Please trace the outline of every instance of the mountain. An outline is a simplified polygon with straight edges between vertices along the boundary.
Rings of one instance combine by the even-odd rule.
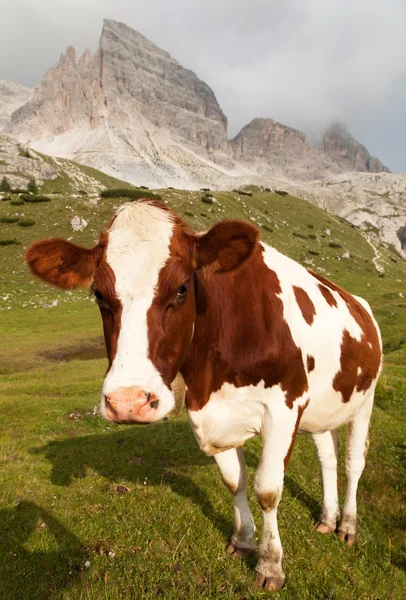
[[[20,107],[30,101],[34,90],[12,82],[0,80],[0,132],[10,123],[12,113]]]
[[[394,175],[341,125],[335,122],[325,133],[320,147],[311,147],[302,132],[270,119],[253,119],[230,141],[227,135],[227,120],[211,88],[164,51],[136,31],[117,21],[105,20],[97,52],[93,55],[88,49],[78,60],[74,47],[69,47],[36,87],[31,98],[13,113],[6,132],[24,144],[45,154],[72,159],[134,184],[155,187],[233,189],[249,184],[282,190],[311,200],[326,209],[355,223],[375,228],[386,242],[392,243],[399,251],[404,243],[397,232],[406,226],[406,176]]]
[[[388,168],[382,164],[380,160],[370,155],[367,149],[361,144],[349,133],[344,125],[336,121],[328,128],[323,137],[321,148],[344,172],[367,172],[371,173],[390,172]]]
[[[245,126],[230,143],[233,151],[233,156],[236,161],[249,164],[261,174],[280,176],[282,172],[285,177],[303,180],[322,179],[327,173],[332,174],[341,172],[341,168],[333,162],[331,158],[320,149],[314,148],[307,144],[305,135],[301,132],[271,119],[255,119]]]
[[[48,154],[72,158],[134,182],[150,185],[175,185],[195,188],[200,186],[205,162],[209,165],[209,171],[216,170],[216,164],[223,165],[230,163],[227,135],[227,121],[211,89],[192,72],[184,68],[166,52],[126,25],[106,20],[103,27],[98,50],[94,56],[87,50],[78,61],[74,48],[70,47],[55,66],[50,69],[35,89],[33,99],[14,114],[8,133]]]
[[[49,70],[35,89],[33,98],[13,114],[7,133],[48,154],[72,158],[134,183],[157,187],[170,186],[193,189],[203,186],[218,187],[235,187],[241,180],[266,178],[289,179],[312,181],[348,170],[349,159],[337,160],[341,146],[330,137],[325,137],[325,148],[314,148],[307,144],[304,134],[270,119],[254,119],[230,142],[227,136],[227,121],[211,88],[191,71],[182,67],[175,59],[136,31],[117,21],[105,20],[97,52],[86,51],[78,60],[74,48],[69,47],[58,63]],[[358,156],[364,149],[365,161],[353,160],[352,169],[365,171],[369,153],[358,143]],[[379,170],[378,160],[374,159],[374,171]],[[354,148],[357,143],[351,138]]]

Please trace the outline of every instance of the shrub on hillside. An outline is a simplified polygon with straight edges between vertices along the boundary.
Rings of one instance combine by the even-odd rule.
[[[253,193],[249,191],[241,190],[235,189],[237,190],[232,190],[237,193],[241,196],[249,196],[249,197],[253,196]]]
[[[24,203],[24,201],[22,199],[18,198],[14,199],[13,198],[10,202],[10,205],[17,206],[23,205]]]
[[[268,232],[272,233],[273,231],[273,229],[269,226],[267,224],[263,224],[262,226],[262,230],[263,229]]]
[[[29,227],[35,225],[35,220],[31,219],[20,219],[17,224],[18,226],[25,227]]]
[[[20,217],[16,217],[12,216],[14,217],[0,217],[0,223],[17,223],[17,222]]]
[[[129,188],[128,189],[124,188],[125,189],[108,189],[100,191],[100,197],[105,198],[128,198],[136,200],[146,198],[151,198],[160,200],[161,196],[150,191],[149,190]]]
[[[0,239],[0,246],[17,245],[18,245],[22,242],[20,242],[14,238],[15,239]]]
[[[10,201],[11,199],[11,197],[10,196],[6,196],[1,199],[3,202]]]
[[[33,203],[50,202],[51,200],[52,199],[46,196],[38,195],[21,194],[21,199],[25,202],[29,203]]]
[[[202,196],[201,199],[202,202],[208,204],[213,204],[213,197],[211,196],[212,195],[206,194]]]
[[[32,194],[38,194],[39,190],[36,182],[34,178],[31,178],[28,184],[27,185],[27,190]]]
[[[329,242],[328,246],[335,249],[342,248],[342,245],[340,243],[332,241],[333,242]]]
[[[12,190],[9,182],[6,176],[4,176],[0,184],[0,192],[11,192]]]
[[[27,158],[31,159],[32,157],[28,149],[20,147],[19,154],[19,156],[26,158]]]
[[[0,223],[8,223],[6,224],[16,223],[19,219],[19,217],[17,216],[2,216],[4,217],[0,217]]]

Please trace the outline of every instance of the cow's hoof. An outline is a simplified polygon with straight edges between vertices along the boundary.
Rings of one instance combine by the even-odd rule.
[[[328,523],[321,521],[316,527],[316,529],[319,533],[324,534],[328,534],[333,533],[336,529],[336,524]]]
[[[349,547],[352,547],[355,543],[356,538],[356,534],[354,533],[347,532],[342,529],[338,529],[337,533],[338,539],[344,542],[346,542]]]
[[[276,591],[282,589],[284,584],[285,580],[284,576],[267,576],[258,571],[257,572],[256,579],[256,583],[257,587],[264,589],[266,591]]]
[[[233,558],[238,558],[250,556],[254,554],[256,549],[252,548],[248,548],[240,547],[233,543],[231,543],[226,547],[226,552]]]

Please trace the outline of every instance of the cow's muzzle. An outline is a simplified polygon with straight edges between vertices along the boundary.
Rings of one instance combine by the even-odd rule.
[[[160,400],[155,394],[146,392],[141,388],[132,385],[132,387],[120,388],[116,391],[104,396],[105,414],[108,420],[118,423],[149,423],[159,419],[159,412]]]

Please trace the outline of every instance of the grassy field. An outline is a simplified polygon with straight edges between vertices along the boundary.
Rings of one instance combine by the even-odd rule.
[[[0,202],[0,218],[13,216],[36,221],[30,228],[0,221],[0,239],[14,238],[19,244],[0,246],[0,377],[1,500],[0,599],[125,599],[129,598],[234,599],[262,598],[268,595],[254,588],[255,559],[233,561],[224,551],[232,526],[232,503],[213,460],[204,456],[198,448],[185,416],[146,427],[107,425],[94,414],[106,365],[105,359],[63,360],[74,351],[101,347],[101,327],[98,310],[85,292],[63,293],[46,287],[29,278],[22,260],[24,248],[31,240],[57,235],[85,245],[92,244],[120,201],[103,199],[95,207],[86,197],[56,194],[48,204],[15,206]],[[251,218],[262,230],[265,241],[369,300],[381,325],[386,353],[384,373],[379,386],[372,425],[370,454],[359,488],[359,535],[356,547],[349,549],[333,536],[321,536],[312,528],[319,514],[322,490],[315,450],[309,437],[299,437],[290,463],[278,518],[285,555],[286,586],[274,597],[296,600],[330,599],[403,600],[406,596],[404,529],[405,522],[406,278],[406,265],[389,249],[379,247],[381,273],[373,266],[374,251],[354,227],[298,199],[260,192],[248,197],[232,193],[215,193],[216,203],[209,205],[202,202],[200,192],[162,191],[166,202],[200,230],[227,216]],[[259,437],[244,446],[250,479],[250,502],[260,536],[260,512],[251,487],[262,444]],[[69,221],[76,214],[90,223],[83,232],[73,232]],[[341,500],[346,487],[342,459],[339,484]]]

